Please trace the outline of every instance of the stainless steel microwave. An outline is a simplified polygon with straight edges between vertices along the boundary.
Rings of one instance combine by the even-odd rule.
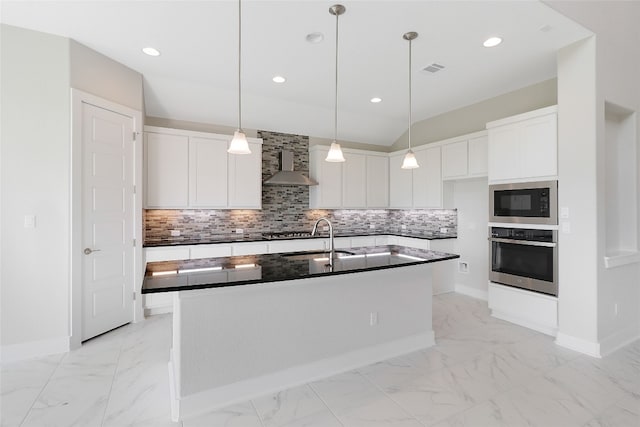
[[[557,192],[557,180],[547,181],[490,185],[489,190],[489,217],[491,222],[502,223],[558,225]]]

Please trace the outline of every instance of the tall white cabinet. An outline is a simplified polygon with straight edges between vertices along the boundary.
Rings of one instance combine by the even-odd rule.
[[[262,168],[262,140],[249,137],[250,155],[231,155],[226,152],[231,136],[217,134],[149,126],[145,126],[146,207],[152,209],[185,208],[199,208],[222,209],[232,208],[245,209],[261,209]]]

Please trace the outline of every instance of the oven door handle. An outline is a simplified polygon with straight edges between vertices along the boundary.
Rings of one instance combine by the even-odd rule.
[[[549,247],[553,248],[557,246],[557,243],[551,242],[543,242],[533,241],[521,240],[517,240],[502,238],[489,237],[488,240],[494,242],[505,243],[520,244],[532,246]]]

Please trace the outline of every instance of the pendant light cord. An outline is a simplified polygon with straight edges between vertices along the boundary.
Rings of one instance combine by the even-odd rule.
[[[338,112],[338,38],[339,34],[338,30],[339,26],[339,14],[336,14],[336,23],[335,54],[335,97],[334,120],[334,142],[337,142]]]
[[[239,30],[238,35],[238,52],[239,50],[238,59],[238,92],[239,96],[238,105],[238,130],[242,131],[242,101],[241,70],[241,40],[242,36],[241,17],[241,0],[238,0],[238,26]]]
[[[411,151],[411,130],[412,118],[411,114],[412,108],[412,97],[411,92],[412,86],[411,81],[412,77],[412,73],[411,69],[412,65],[412,56],[411,52],[412,40],[409,40],[409,74],[408,72],[409,78],[409,110],[408,133],[408,146]]]

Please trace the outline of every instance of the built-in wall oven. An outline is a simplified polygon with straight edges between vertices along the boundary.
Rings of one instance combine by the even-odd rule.
[[[557,206],[557,180],[535,182],[500,184],[490,185],[489,205],[490,209],[489,216],[491,222],[504,223],[558,225]]]
[[[494,282],[555,296],[558,296],[557,245],[557,230],[496,227],[490,227],[489,246],[489,279]]]

